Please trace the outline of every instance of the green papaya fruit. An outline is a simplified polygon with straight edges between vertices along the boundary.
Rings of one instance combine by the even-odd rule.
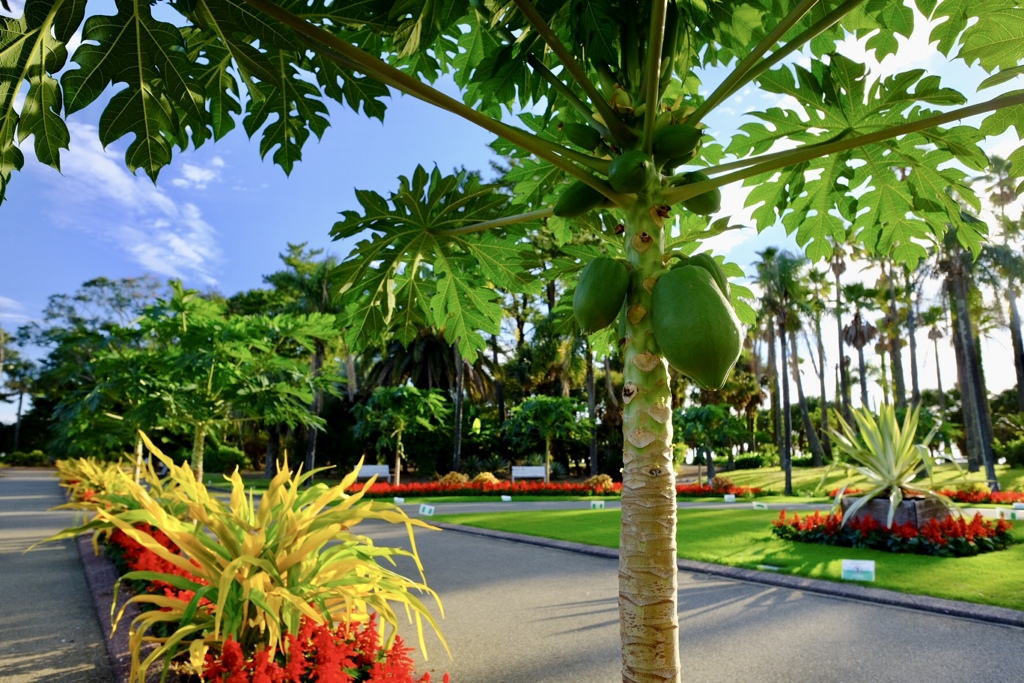
[[[714,189],[687,199],[682,202],[684,208],[698,215],[709,215],[715,213],[720,210],[722,194],[719,188]],[[684,184],[694,184],[699,182],[706,181],[710,179],[707,175],[698,171],[693,171],[684,175]]]
[[[605,196],[595,189],[581,181],[576,181],[564,190],[558,199],[553,209],[554,215],[560,217],[571,218],[579,216],[601,205],[605,201]]]
[[[625,193],[632,193],[640,191],[648,181],[649,175],[653,170],[653,162],[650,156],[641,150],[630,150],[613,159],[609,168],[609,183],[615,191]]]
[[[606,257],[598,257],[589,262],[580,273],[573,300],[573,308],[577,322],[585,333],[592,333],[602,329],[615,321],[620,311],[628,289],[629,273],[625,264],[620,261]]]
[[[652,291],[652,322],[655,339],[662,353],[672,367],[695,381],[703,388],[716,389],[722,387],[739,357],[742,346],[742,328],[730,303],[723,295],[709,271],[700,266],[684,266],[670,271],[659,278]]]
[[[657,131],[653,138],[653,151],[655,159],[655,163],[660,164],[666,161],[689,156],[695,150],[703,135],[702,131],[692,126],[684,124],[668,125]]]
[[[698,266],[703,268],[711,274],[717,285],[727,300],[730,300],[730,286],[727,277],[718,262],[709,254],[705,252],[690,257],[687,265],[692,266]]]
[[[595,149],[600,145],[602,138],[599,132],[588,125],[579,123],[564,123],[561,128],[562,132],[568,141],[586,150],[591,151]]]

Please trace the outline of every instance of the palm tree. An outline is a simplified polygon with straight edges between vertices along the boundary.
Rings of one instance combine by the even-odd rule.
[[[816,269],[810,269],[807,275],[807,295],[806,309],[810,314],[816,342],[817,360],[815,367],[818,376],[821,401],[821,436],[823,453],[830,459],[832,455],[831,442],[829,430],[828,404],[826,396],[826,363],[825,350],[822,329],[822,318],[826,309],[826,301],[831,288],[826,272]],[[813,363],[815,358],[813,351],[809,354]],[[841,405],[841,398],[836,402]]]
[[[874,339],[878,332],[876,327],[864,320],[863,313],[864,309],[874,301],[874,290],[868,288],[861,283],[852,283],[843,287],[844,298],[854,306],[855,313],[853,321],[842,330],[842,337],[845,342],[857,348],[860,387],[861,391],[861,408],[868,406],[866,361],[863,348]]]
[[[834,242],[832,256],[829,262],[829,267],[835,279],[835,297],[834,314],[836,318],[838,335],[838,359],[837,368],[839,379],[839,395],[837,402],[840,412],[848,422],[852,421],[850,406],[851,400],[849,375],[844,346],[844,329],[842,316],[843,308],[841,275],[846,271],[846,251],[842,245]]]
[[[941,371],[939,360],[939,350],[938,341],[944,337],[942,326],[946,319],[946,309],[941,306],[931,306],[923,312],[921,318],[924,325],[929,326],[928,338],[933,341],[935,357],[938,400],[940,414],[944,414],[946,407],[946,397],[943,389]]]
[[[800,298],[799,289],[800,274],[806,263],[806,258],[773,248],[769,248],[759,253],[761,261],[756,264],[757,280],[762,289],[762,307],[773,319],[780,345],[781,367],[787,369],[789,348],[787,341],[792,317],[796,317],[792,304]],[[792,430],[788,379],[786,373],[781,373],[783,436],[780,458],[785,474],[785,495],[792,495]]]
[[[977,471],[980,463],[985,465],[989,488],[999,490],[999,484],[995,475],[991,420],[975,331],[971,318],[969,303],[972,276],[970,259],[957,239],[955,228],[950,228],[946,236],[938,267],[945,277],[944,286],[953,316],[953,338],[956,354],[964,423],[967,438],[969,467],[973,471]],[[980,220],[964,212],[963,219],[968,222]]]

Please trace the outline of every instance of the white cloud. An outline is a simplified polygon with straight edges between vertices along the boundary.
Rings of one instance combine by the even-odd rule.
[[[224,161],[216,156],[211,162],[212,168],[205,168],[193,164],[187,163],[182,164],[180,171],[180,177],[173,179],[170,183],[177,187],[188,189],[192,188],[201,190],[205,189],[211,182],[220,180],[220,173],[219,169],[224,167]]]
[[[46,175],[58,200],[50,203],[53,220],[63,227],[85,231],[116,244],[135,261],[155,274],[186,279],[195,278],[208,285],[216,284],[210,269],[220,258],[215,229],[203,220],[200,209],[192,203],[178,203],[143,175],[133,175],[126,170],[121,152],[112,148],[103,150],[94,126],[70,122],[71,148],[62,155],[62,179]],[[219,177],[219,173],[185,163],[181,172],[193,188]]]
[[[0,322],[4,321],[15,324],[21,324],[31,321],[30,317],[24,314],[18,312],[24,309],[23,305],[19,302],[9,297],[0,296]]]

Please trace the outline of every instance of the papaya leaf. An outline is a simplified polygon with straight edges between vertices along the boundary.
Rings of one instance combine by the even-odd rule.
[[[363,212],[346,211],[331,232],[338,239],[359,236],[364,237],[332,274],[332,281],[340,291],[346,306],[347,341],[354,349],[377,345],[395,326],[403,339],[411,339],[415,326],[427,322],[435,326],[471,360],[486,347],[481,332],[495,333],[502,314],[496,290],[537,294],[543,285],[531,274],[532,256],[519,242],[525,235],[524,225],[509,226],[504,232],[451,233],[459,228],[508,215],[510,198],[496,186],[481,183],[477,176],[464,171],[448,176],[418,167],[411,177],[400,177],[399,189],[386,198],[372,191],[356,192]]]

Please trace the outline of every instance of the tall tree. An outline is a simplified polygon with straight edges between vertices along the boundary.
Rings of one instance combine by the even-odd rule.
[[[333,256],[321,257],[323,249],[307,249],[305,243],[297,244],[289,243],[287,252],[280,254],[280,258],[287,268],[264,277],[264,281],[289,295],[293,302],[290,307],[294,312],[335,316],[337,312],[329,281],[330,275],[337,264]],[[326,351],[330,340],[316,338],[314,342],[310,371],[314,379],[322,375]],[[315,457],[318,429],[310,427],[307,431],[307,444],[304,466],[307,473],[317,465]],[[320,417],[323,404],[323,390],[317,387],[309,408],[315,419]]]
[[[848,422],[852,422],[852,414],[850,410],[851,400],[849,374],[844,346],[845,342],[844,328],[842,315],[844,311],[842,296],[843,287],[841,277],[846,269],[846,252],[842,245],[833,240],[833,250],[830,256],[829,267],[835,279],[835,295],[834,314],[836,319],[838,334],[838,359],[837,368],[839,379],[839,399],[837,403],[843,416]]]
[[[922,324],[929,326],[928,337],[933,343],[935,358],[936,375],[938,402],[940,414],[945,414],[946,406],[946,396],[943,389],[938,341],[944,337],[942,326],[946,319],[948,313],[946,308],[942,306],[931,306],[922,313]]]
[[[843,330],[844,341],[857,349],[860,388],[861,392],[861,408],[868,408],[867,377],[867,367],[864,349],[877,335],[877,328],[866,320],[863,315],[865,309],[871,305],[875,298],[875,293],[873,289],[865,287],[862,283],[852,283],[844,287],[844,297],[854,308],[854,318]]]
[[[814,330],[815,349],[811,350],[810,356],[814,361],[816,352],[815,370],[818,377],[821,407],[821,437],[822,451],[827,458],[831,459],[832,455],[829,421],[829,413],[826,389],[826,359],[822,320],[827,307],[828,295],[831,289],[827,272],[813,268],[807,272],[807,297],[805,309],[809,314]],[[842,398],[837,395],[836,406],[841,410]]]
[[[986,163],[977,145],[1016,124],[1024,96],[1015,92],[972,103],[922,68],[876,80],[862,64],[838,52],[848,34],[866,37],[878,60],[895,52],[918,20],[912,8],[898,3],[848,0],[830,9],[813,0],[745,0],[741,2],[614,1],[481,3],[452,0],[395,4],[320,2],[288,8],[268,0],[137,3],[103,16],[88,1],[28,0],[23,16],[4,20],[0,82],[0,196],[24,161],[20,143],[32,138],[36,158],[57,168],[70,136],[62,118],[117,90],[105,103],[97,134],[104,145],[129,136],[125,162],[155,178],[179,148],[223,137],[241,116],[245,130],[261,136],[260,151],[290,172],[311,134],[320,136],[329,123],[326,99],[382,119],[390,87],[461,117],[501,137],[506,150],[524,159],[511,198],[503,187],[461,186],[458,178],[419,169],[389,199],[364,191],[358,197],[369,223],[348,216],[334,234],[372,231],[338,270],[351,342],[379,341],[411,318],[425,318],[472,363],[502,316],[493,287],[538,296],[544,287],[516,253],[524,223],[557,213],[564,220],[594,209],[614,211],[623,226],[620,245],[632,270],[625,305],[635,313],[625,327],[624,366],[630,398],[624,412],[624,489],[620,556],[623,681],[679,680],[675,566],[675,510],[668,370],[659,346],[649,344],[658,318],[651,290],[665,268],[664,255],[731,227],[706,218],[718,209],[717,187],[735,182],[749,183],[754,224],[762,229],[781,221],[813,258],[829,257],[828,236],[838,234],[846,220],[859,241],[903,261],[916,262],[947,221],[960,222],[954,201],[936,189],[949,187],[973,199],[954,158],[979,172]],[[919,0],[915,5],[930,23],[930,42],[943,55],[997,74],[986,86],[1013,76],[1024,51],[1024,13],[1014,0],[975,4],[954,0]],[[712,124],[718,108],[752,84],[790,104],[759,112],[727,144]],[[729,305],[753,322],[735,299],[722,305],[704,288],[723,318],[715,330],[728,338],[704,358],[725,365],[736,352]],[[449,72],[471,107],[430,85]],[[982,230],[961,223],[960,240],[974,250],[981,244]],[[698,88],[718,75],[699,71],[730,64],[726,77],[704,96]],[[557,183],[555,193],[537,192],[537,177],[553,175],[580,183]],[[976,126],[950,124],[993,112]],[[690,146],[702,131],[709,137],[695,154]],[[507,122],[507,111],[520,111],[517,127]],[[559,130],[554,121],[588,128]],[[911,169],[904,180],[892,168]],[[689,305],[674,298],[666,308]]]

